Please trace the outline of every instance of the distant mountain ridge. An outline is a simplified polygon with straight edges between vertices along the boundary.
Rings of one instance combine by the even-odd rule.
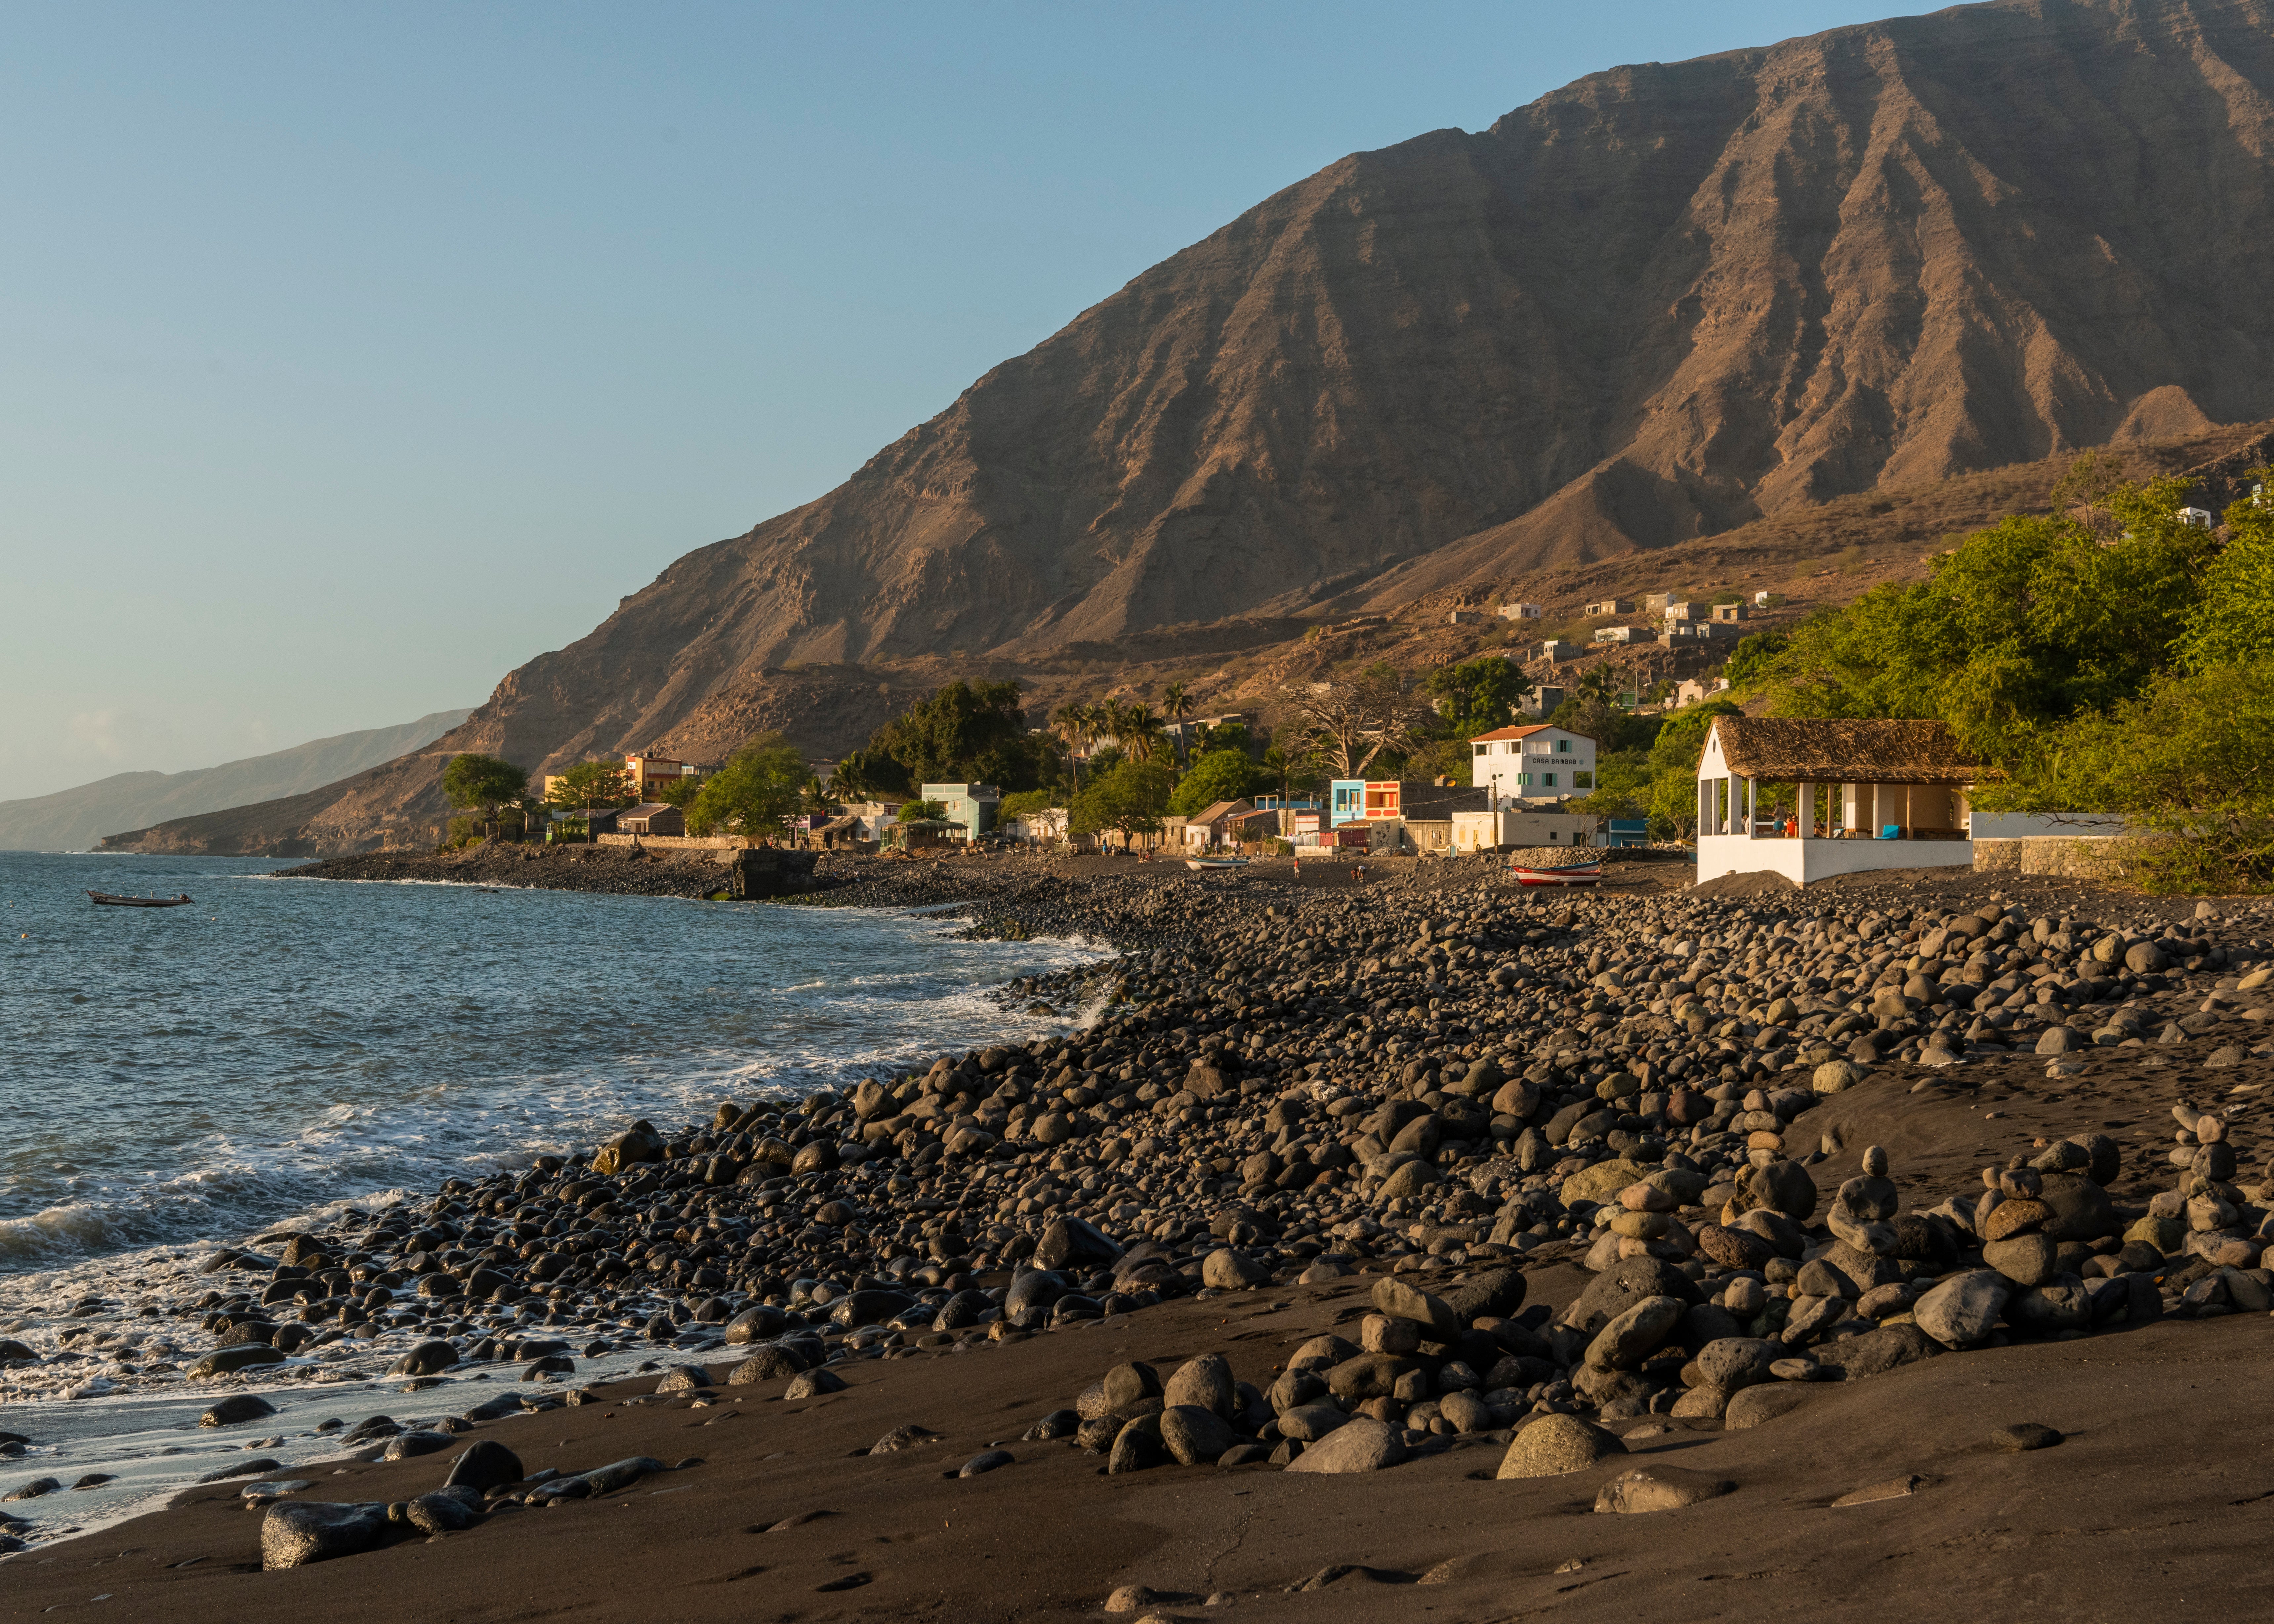
[[[1144,273],[1028,353],[1001,364],[822,498],[681,558],[584,638],[515,669],[448,742],[542,771],[587,756],[779,725],[817,754],[847,748],[912,675],[1050,661],[1231,616],[1276,621],[1557,576],[1805,513],[1816,506],[2121,442],[2179,441],[2274,414],[2274,0],[1996,0],[1679,63],[1633,64],[1585,77],[1473,134],[1446,129],[1332,163]],[[165,832],[201,850],[290,827],[297,849],[345,850],[432,838],[444,814],[433,762],[375,769],[301,808]]]
[[[431,743],[463,722],[472,711],[462,709],[434,712],[409,723],[318,739],[287,749],[207,768],[169,774],[149,771],[122,773],[45,796],[0,802],[0,850],[92,850],[106,833],[305,793]]]

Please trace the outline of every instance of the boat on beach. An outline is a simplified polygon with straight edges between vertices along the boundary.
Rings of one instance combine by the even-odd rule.
[[[89,890],[87,893],[94,906],[147,907],[173,907],[192,904],[193,899],[185,893],[169,898],[120,896]]]
[[[1526,886],[1593,886],[1600,882],[1602,867],[1599,861],[1547,868],[1510,864],[1511,872],[1519,884]]]
[[[1235,869],[1246,867],[1251,860],[1245,857],[1224,857],[1220,858],[1195,858],[1186,860],[1186,868],[1193,872],[1216,869]]]

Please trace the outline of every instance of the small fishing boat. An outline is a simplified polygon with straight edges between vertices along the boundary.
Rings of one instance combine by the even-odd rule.
[[[1525,886],[1593,886],[1600,883],[1602,870],[1601,862],[1598,860],[1590,861],[1549,868],[1532,867],[1512,863],[1510,867],[1512,874],[1519,884]]]
[[[1218,869],[1236,869],[1248,866],[1250,860],[1245,857],[1231,857],[1188,859],[1186,865],[1189,870],[1201,871]]]
[[[146,898],[122,896],[87,891],[93,905],[140,907],[173,907],[192,904],[193,899],[184,893],[171,898]]]

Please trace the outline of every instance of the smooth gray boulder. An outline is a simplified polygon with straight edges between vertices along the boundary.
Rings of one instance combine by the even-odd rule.
[[[287,1569],[370,1550],[382,1540],[387,1528],[387,1506],[381,1502],[344,1503],[285,1501],[271,1506],[264,1515],[261,1531],[262,1566],[267,1570]]]
[[[1977,1269],[1944,1281],[1926,1292],[1913,1308],[1914,1320],[1919,1328],[1947,1348],[1967,1348],[1985,1340],[1994,1329],[2014,1288],[2014,1282],[1996,1269]]]

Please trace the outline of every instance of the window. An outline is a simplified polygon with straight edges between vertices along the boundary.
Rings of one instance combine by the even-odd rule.
[[[1531,775],[1527,773],[1517,773],[1516,777],[1516,782],[1520,786],[1529,786],[1531,782]]]
[[[1543,774],[1542,780],[1544,787],[1555,787],[1556,784],[1556,775],[1553,772]]]
[[[1480,743],[1474,746],[1474,756],[1480,757],[1488,756],[1490,752],[1490,744]]]
[[[1568,753],[1571,748],[1571,741],[1559,738],[1555,742],[1555,749],[1558,754]]]

